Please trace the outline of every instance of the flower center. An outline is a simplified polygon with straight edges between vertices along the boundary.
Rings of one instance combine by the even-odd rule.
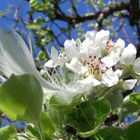
[[[101,59],[101,57],[99,57],[93,56],[95,57],[89,56],[89,60],[84,62],[85,65],[87,66],[88,70],[85,74],[84,76],[85,78],[90,75],[94,75],[95,78],[99,80],[101,79],[102,74],[104,74],[108,69],[108,67],[105,67],[104,69],[104,64]]]
[[[111,40],[110,40],[108,41],[107,41],[105,49],[108,53],[113,46],[113,44]]]

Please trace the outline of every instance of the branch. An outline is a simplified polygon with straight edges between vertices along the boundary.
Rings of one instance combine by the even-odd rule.
[[[75,6],[74,0],[69,1],[71,2],[71,5],[74,12],[74,14],[77,18],[79,16],[78,13],[77,9],[76,8],[76,4]]]
[[[62,20],[68,22],[70,24],[75,25],[73,24],[78,24],[83,22],[93,20],[97,20],[100,15],[104,15],[102,17],[102,19],[104,19],[110,15],[117,11],[125,10],[129,10],[129,3],[122,3],[124,2],[121,3],[111,4],[107,7],[103,8],[102,10],[97,12],[93,14],[89,14],[81,16],[76,17],[74,16],[70,16],[65,14],[65,16],[61,14],[56,11],[55,15],[56,14],[55,20]]]

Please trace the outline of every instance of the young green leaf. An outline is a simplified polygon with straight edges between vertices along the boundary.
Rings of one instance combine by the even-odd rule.
[[[46,138],[49,139],[49,138],[52,139],[53,134],[55,130],[53,122],[49,116],[47,112],[42,112],[41,115],[41,125],[43,132],[44,133]]]
[[[25,132],[29,138],[34,138],[36,140],[36,139],[40,139],[40,135],[38,130],[37,127],[34,126],[34,124],[27,124],[25,130]]]
[[[126,132],[127,136],[127,140],[139,140],[140,138],[140,131],[139,133],[140,127],[140,121],[138,121],[134,123],[129,126]]]
[[[140,93],[133,93],[129,95],[125,97],[125,98],[122,105],[119,109],[118,114],[122,117],[130,113],[136,112],[139,108],[140,110]]]
[[[33,75],[27,74],[23,74],[25,75],[18,76],[12,75],[0,88],[0,110],[5,113],[8,117],[13,119],[14,120],[23,121],[27,121],[32,122],[37,120],[40,114],[42,106],[43,96],[43,92],[41,87],[39,83],[34,77]]]
[[[96,130],[101,124],[106,116],[110,111],[110,106],[107,100],[105,99],[99,99],[101,100],[92,101],[88,101],[81,103],[79,107],[75,108],[72,109],[67,111],[65,116],[65,120],[67,125],[72,126],[77,129],[78,132],[81,137],[88,137],[94,134]]]
[[[126,136],[123,130],[119,128],[115,127],[105,127],[107,128],[103,128],[98,131],[92,138],[92,140],[126,140]]]
[[[16,132],[17,134],[16,129],[14,126],[7,126],[0,129],[0,139],[3,140],[11,140],[16,138]]]
[[[109,102],[111,106],[112,111],[113,110],[119,107],[119,105],[120,107],[123,102],[123,97],[121,93],[112,93],[114,94],[110,94],[106,97]]]

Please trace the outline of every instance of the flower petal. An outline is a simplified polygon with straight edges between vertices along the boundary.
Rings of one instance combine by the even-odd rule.
[[[51,90],[55,88],[54,85],[43,79],[37,70],[33,59],[31,54],[29,51],[27,46],[24,41],[20,35],[13,31],[9,32],[3,31],[5,30],[0,30],[0,71],[8,77],[13,73],[17,75],[21,75],[25,73],[29,73],[34,75],[41,84],[44,89],[47,90]]]
[[[110,54],[104,57],[103,57],[101,61],[106,65],[104,66],[109,68],[115,65],[119,60],[119,55],[116,53],[112,51]]]
[[[129,90],[133,89],[137,81],[137,79],[128,79],[130,80],[125,80],[123,83],[123,87],[125,90]]]
[[[102,30],[96,33],[95,42],[103,42],[105,45],[107,41],[108,41],[109,37],[109,30]]]
[[[101,82],[97,80],[91,75],[86,78],[82,80],[79,80],[78,83],[79,83],[86,86],[91,87],[93,87],[101,84]]]
[[[81,43],[79,39],[78,38],[75,42],[72,38],[72,40],[66,40],[64,43],[66,56],[67,56],[70,61],[72,58],[73,57],[77,57],[80,50],[80,45]]]
[[[139,74],[140,74],[140,57],[139,57],[135,60],[134,65],[134,71]]]
[[[116,42],[114,47],[114,51],[117,53],[119,54],[117,55],[120,55],[125,46],[125,44],[124,39],[123,41],[120,37]]]
[[[119,77],[122,75],[123,71],[124,70],[117,69],[114,73]]]
[[[136,56],[136,49],[134,45],[132,44],[130,44],[125,48],[124,49],[121,56],[120,62],[123,64],[133,64],[135,60]]]
[[[82,65],[81,64],[75,56],[74,59],[73,57],[70,63],[66,63],[66,67],[72,71],[76,73],[80,73],[81,71]]]
[[[86,35],[85,33],[85,38],[87,38],[93,40],[94,40],[96,35],[97,31],[93,30],[91,31],[87,31]]]
[[[52,47],[51,50],[51,57],[55,64],[56,60],[57,62],[58,56],[58,52],[56,48],[54,47]]]
[[[115,74],[111,68],[109,69],[105,72],[106,73],[102,75],[102,83],[106,85],[108,87],[110,87],[117,84],[119,79],[118,78],[117,74]]]
[[[56,67],[56,66],[53,61],[54,60],[48,60],[44,65],[45,67],[52,68]]]

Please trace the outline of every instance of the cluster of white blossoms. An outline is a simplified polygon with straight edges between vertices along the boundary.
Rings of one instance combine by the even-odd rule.
[[[140,72],[140,58],[136,58],[136,49],[134,45],[130,43],[126,48],[125,46],[125,42],[121,39],[119,38],[116,42],[112,42],[109,38],[109,31],[107,30],[102,30],[98,32],[94,31],[88,31],[85,36],[85,39],[81,42],[79,39],[75,40],[66,40],[64,44],[64,48],[59,54],[58,51],[53,47],[52,46],[51,53],[51,59],[47,62],[45,63],[45,67],[55,68],[58,67],[62,69],[65,67],[77,75],[78,75],[78,79],[75,83],[79,84],[80,87],[85,89],[89,88],[93,88],[97,86],[102,85],[107,87],[111,87],[118,84],[121,80],[122,87],[126,90],[131,90],[135,85],[139,76]],[[131,79],[127,80],[123,80],[123,78],[127,78],[131,75]],[[125,77],[123,76],[126,75]]]
[[[85,93],[89,94],[91,90],[92,90],[98,87],[102,88],[103,87],[111,88],[117,85],[123,90],[129,90],[133,88],[139,79],[140,75],[140,58],[136,58],[136,49],[134,45],[130,44],[126,47],[124,41],[119,38],[116,42],[112,42],[109,38],[109,30],[93,31],[88,31],[85,36],[85,38],[81,43],[80,39],[74,40],[67,40],[65,41],[63,50],[59,52],[53,46],[51,50],[50,60],[44,64],[44,68],[48,76],[47,80],[43,79],[35,67],[34,60],[26,44],[20,35],[13,31],[9,32],[4,31],[0,29],[0,72],[4,74],[8,78],[12,74],[20,75],[25,73],[29,73],[34,75],[38,80],[41,84],[45,92],[50,96],[55,95],[63,102],[71,102],[72,98],[76,95],[80,93]],[[50,75],[47,68],[53,68]],[[5,79],[1,78],[3,81]]]

